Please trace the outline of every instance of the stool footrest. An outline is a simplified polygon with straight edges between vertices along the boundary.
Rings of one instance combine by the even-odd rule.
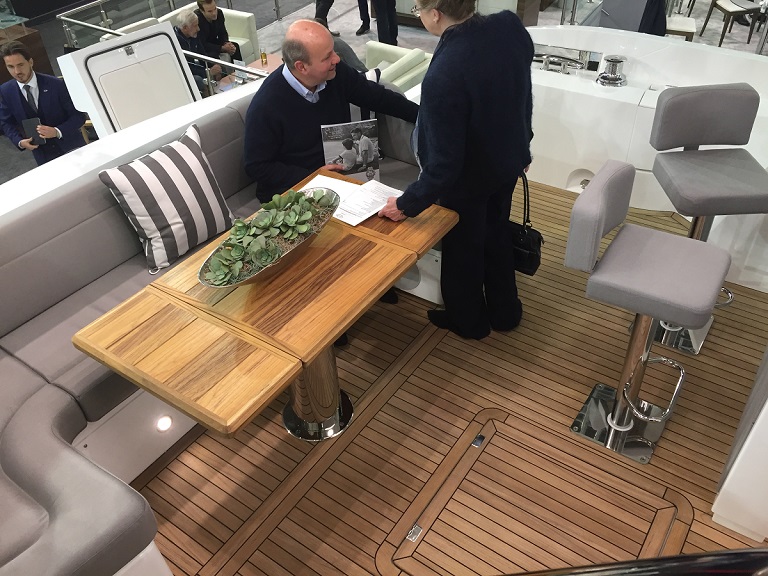
[[[682,365],[675,361],[669,358],[661,356],[647,359],[647,364],[661,363],[665,364],[678,370],[679,374],[678,380],[676,384],[668,407],[658,415],[646,413],[642,405],[644,402],[638,399],[637,404],[629,397],[630,383],[626,383],[623,388],[623,393],[624,399],[630,407],[635,417],[647,423],[663,423],[671,416],[682,388],[685,378],[685,371]]]

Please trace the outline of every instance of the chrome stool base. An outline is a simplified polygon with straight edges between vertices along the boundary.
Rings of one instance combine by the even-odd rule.
[[[352,402],[348,396],[343,390],[339,390],[339,400],[337,412],[323,422],[310,422],[302,419],[296,415],[289,402],[283,408],[283,422],[287,431],[294,436],[305,441],[317,442],[335,437],[343,431],[352,419],[354,411]]]
[[[665,327],[663,323],[659,325],[654,338],[655,342],[691,355],[698,355],[707,336],[714,319],[711,315],[706,325],[697,329],[691,329],[680,327]]]
[[[616,389],[598,382],[593,389],[571,426],[571,430],[582,437],[604,446],[611,430],[606,417],[612,413],[616,399]],[[627,433],[626,439],[619,453],[631,459],[643,464],[649,463],[657,442],[660,438],[665,426],[665,422],[644,422],[638,418],[634,418],[632,427]],[[638,399],[637,403],[641,412],[647,416],[659,419],[663,412],[662,408]]]

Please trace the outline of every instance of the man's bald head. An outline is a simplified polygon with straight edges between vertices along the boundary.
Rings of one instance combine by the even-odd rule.
[[[294,70],[296,61],[311,63],[312,54],[321,49],[330,42],[332,45],[333,40],[327,28],[321,24],[313,20],[302,19],[294,22],[288,27],[282,46],[282,54],[284,63],[290,70]]]

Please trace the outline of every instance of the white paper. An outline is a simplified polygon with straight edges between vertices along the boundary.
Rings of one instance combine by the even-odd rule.
[[[335,213],[334,217],[348,224],[355,226],[359,224],[372,215],[375,214],[386,205],[388,198],[394,196],[399,197],[404,192],[389,186],[385,185],[378,181],[372,180],[358,187],[357,191],[344,199]]]
[[[374,180],[359,185],[323,175],[318,175],[309,182],[302,190],[315,187],[326,187],[336,192],[340,197],[340,204],[333,217],[355,227],[385,206],[388,198],[393,196],[400,197],[404,192]]]

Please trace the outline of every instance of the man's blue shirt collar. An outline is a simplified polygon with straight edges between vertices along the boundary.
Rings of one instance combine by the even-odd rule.
[[[323,82],[317,86],[315,91],[313,92],[308,89],[298,81],[294,75],[290,71],[287,66],[284,65],[282,71],[283,76],[288,83],[298,94],[311,103],[317,103],[319,100],[319,93],[326,87],[327,83]]]

